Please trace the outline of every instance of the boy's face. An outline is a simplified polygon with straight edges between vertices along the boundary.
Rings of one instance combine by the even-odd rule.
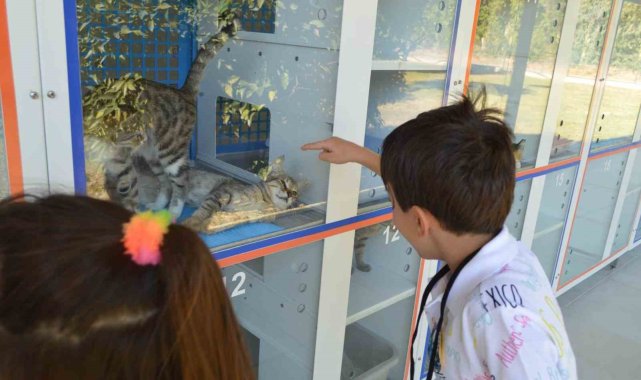
[[[399,231],[415,249],[420,257],[427,259],[439,259],[433,255],[435,251],[429,231],[429,227],[425,222],[425,218],[420,215],[417,207],[413,207],[405,211],[397,204],[392,187],[388,186],[389,197],[392,204],[393,214],[392,221]]]

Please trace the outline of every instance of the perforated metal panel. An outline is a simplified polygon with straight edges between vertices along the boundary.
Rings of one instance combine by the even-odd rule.
[[[128,2],[115,0],[112,8],[101,10],[96,9],[96,4],[104,4],[99,0],[87,0],[78,3],[82,6],[78,11],[90,16],[92,21],[86,26],[87,30],[98,29],[106,31],[105,36],[123,30],[124,26],[132,30],[141,30],[146,34],[143,38],[132,33],[120,33],[120,37],[109,40],[104,47],[104,52],[100,52],[91,57],[89,62],[83,62],[82,79],[83,87],[91,86],[108,78],[118,78],[127,73],[136,73],[148,79],[174,86],[180,86],[188,74],[194,49],[191,30],[185,21],[185,16],[178,11],[190,2],[189,0],[166,0],[162,1],[170,6],[165,12],[159,12],[153,19],[154,25],[153,32],[147,27],[133,24],[129,12],[125,11]],[[107,15],[114,15],[125,20],[124,24],[109,24]],[[159,0],[147,0],[143,3],[158,4]],[[137,0],[139,4],[143,0]],[[100,64],[103,57],[104,61]]]
[[[276,4],[276,0],[265,0],[260,8],[256,9],[250,6],[249,2],[243,1],[241,6],[242,12],[241,21],[243,30],[250,32],[261,33],[269,33],[273,34],[275,30],[276,12],[275,8]],[[241,2],[237,0],[236,3]]]
[[[242,106],[248,103],[246,103],[218,96],[216,104],[216,150],[217,154],[245,152],[263,149],[268,149],[266,144],[269,137],[271,114],[269,109],[264,107],[252,116],[250,124],[243,120],[236,111],[227,121],[224,117],[225,109],[225,104]]]

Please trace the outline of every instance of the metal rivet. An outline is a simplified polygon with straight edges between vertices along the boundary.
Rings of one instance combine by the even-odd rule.
[[[376,177],[377,176],[376,172],[372,171],[370,172],[372,173],[370,173],[372,177]]]
[[[605,11],[604,10],[603,15],[604,18],[607,17],[607,11]]]
[[[56,92],[51,90],[47,92],[47,97],[48,97],[52,99],[56,97]]]
[[[280,305],[281,308],[284,308],[284,304],[282,302]]]
[[[304,312],[305,308],[305,305],[303,304],[299,304],[297,308],[297,311],[300,313]]]
[[[300,283],[302,284],[299,284],[298,289],[300,293],[302,293],[306,291],[307,287],[308,286],[304,283]]]
[[[440,1],[439,5],[439,9],[442,10],[446,9],[445,8],[445,3],[444,1]]]
[[[570,182],[569,178],[567,181],[566,179],[566,185],[570,183]]]
[[[299,57],[297,55],[295,58],[295,61],[299,61]]]
[[[406,254],[409,255],[411,255],[413,251],[412,247],[408,247],[406,250]]]
[[[520,214],[522,210],[523,209],[518,209],[517,214],[517,215],[521,215]]]
[[[34,100],[39,98],[39,93],[35,91],[30,91],[29,93],[29,97]]]
[[[553,26],[556,27],[558,24],[558,20],[555,19],[553,22]]]
[[[557,3],[557,10],[560,10],[561,8],[561,3]]]
[[[369,193],[369,196],[373,198],[374,197],[376,193],[375,189],[371,189]]]
[[[564,122],[562,119],[560,122],[560,126],[563,126]]]
[[[519,224],[520,223],[516,222],[514,228],[518,228]]]
[[[318,12],[317,16],[319,20],[325,20],[327,17],[327,13],[326,9],[322,8],[318,11]]]
[[[308,264],[306,263],[301,263],[299,267],[299,271],[302,272],[306,272],[308,269]]]
[[[440,33],[442,30],[442,25],[441,23],[437,23],[435,27],[437,33]]]
[[[603,120],[605,118],[605,114],[602,114],[601,119]]]
[[[566,208],[565,207],[565,203],[562,203],[561,208],[562,209]]]
[[[259,56],[262,56],[262,52],[260,50],[258,53]]]
[[[522,194],[520,197],[520,201],[523,201],[524,197]]]
[[[408,272],[410,268],[410,265],[408,264],[407,263],[404,267],[404,272]]]
[[[553,35],[551,38],[550,36],[550,42],[551,44],[554,43],[555,39]]]

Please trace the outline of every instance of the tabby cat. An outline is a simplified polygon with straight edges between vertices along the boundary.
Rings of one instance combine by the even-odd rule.
[[[520,169],[521,167],[521,160],[522,160],[525,147],[525,143],[526,141],[525,139],[521,139],[518,143],[513,143],[512,146],[516,164],[516,169]]]
[[[221,28],[220,32],[211,37],[200,49],[183,87],[179,89],[159,83],[142,79],[137,93],[131,96],[141,105],[137,110],[130,104],[119,104],[120,109],[133,115],[124,122],[143,126],[144,130],[139,133],[143,142],[134,150],[135,155],[146,160],[155,171],[165,173],[171,188],[168,210],[175,216],[179,216],[185,204],[188,166],[187,156],[193,130],[196,122],[197,108],[197,93],[207,65],[216,55],[228,40],[236,35],[239,25],[237,15],[231,11],[224,11],[219,17]],[[110,195],[114,193],[113,188],[117,191],[117,197],[125,207],[131,208],[144,190],[139,188],[135,176],[131,176],[133,159],[126,156],[116,156],[111,164],[105,167],[106,186],[111,186],[113,191],[107,191]],[[93,91],[106,91],[104,87],[98,86]]]
[[[354,260],[357,269],[362,272],[371,272],[371,266],[365,260],[365,255],[366,243],[369,238],[376,236],[382,232],[388,225],[388,223],[379,223],[355,231],[354,252]],[[352,267],[352,274],[354,271],[354,267]]]
[[[183,223],[199,231],[204,231],[213,215],[219,211],[245,211],[286,210],[298,204],[298,183],[285,174],[283,167],[284,157],[279,157],[270,166],[266,179],[256,184],[245,184],[224,175],[188,167],[185,197],[186,204],[197,208],[194,214]],[[138,155],[139,151],[132,153],[130,145],[120,145],[120,155],[128,157],[131,162],[121,164],[119,160],[113,159],[106,162],[107,168],[120,165],[132,168],[126,175],[128,184],[135,184],[135,188],[132,192],[129,188],[118,188],[116,181],[107,181],[106,189],[112,199],[121,203],[125,203],[132,209],[140,208],[158,210],[166,207],[170,199],[173,188],[168,177],[162,170],[158,162],[146,160],[145,155]]]

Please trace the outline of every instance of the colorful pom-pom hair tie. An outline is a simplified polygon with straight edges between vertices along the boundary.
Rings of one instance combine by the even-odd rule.
[[[148,211],[135,214],[128,223],[123,224],[123,230],[124,236],[122,240],[125,248],[125,254],[132,256],[132,260],[139,265],[158,265],[161,261],[161,253],[160,248],[162,245],[164,236],[168,231],[172,221],[172,214],[166,210],[156,211]]]

